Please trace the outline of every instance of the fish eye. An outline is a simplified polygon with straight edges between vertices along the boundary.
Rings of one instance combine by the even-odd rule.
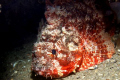
[[[52,49],[52,54],[55,55],[56,54],[56,50],[54,49]]]

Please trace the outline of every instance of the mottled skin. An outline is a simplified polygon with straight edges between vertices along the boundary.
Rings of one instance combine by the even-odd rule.
[[[46,0],[46,9],[45,16],[48,23],[45,28],[44,27],[38,35],[38,39],[36,43],[34,45],[34,50],[32,62],[32,70],[36,72],[36,73],[45,77],[50,77],[55,78],[64,77],[68,75],[73,72],[84,70],[89,68],[90,67],[100,63],[107,59],[111,58],[115,51],[114,49],[114,45],[111,40],[111,38],[107,32],[105,32],[106,27],[108,27],[103,15],[103,12],[96,9],[95,5],[94,0],[88,1],[90,0],[85,0],[81,1],[77,0],[55,0],[53,4],[48,0]],[[56,52],[55,54],[51,54],[53,49],[57,51]]]

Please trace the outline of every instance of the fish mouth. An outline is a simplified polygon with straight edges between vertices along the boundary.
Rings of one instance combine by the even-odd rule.
[[[47,78],[48,77],[52,77],[56,78],[60,77],[58,78],[63,77],[64,77],[70,74],[70,73],[75,71],[76,73],[76,69],[79,67],[79,63],[80,64],[82,59],[81,58],[80,56],[76,55],[77,56],[79,57],[75,57],[77,58],[73,60],[71,59],[70,58],[68,62],[67,60],[65,62],[65,60],[51,59],[48,61],[43,58],[43,55],[42,58],[34,58],[32,64],[32,70],[38,74],[39,75],[41,75]],[[69,70],[69,71],[66,70],[70,69]],[[69,58],[65,58],[67,59]]]

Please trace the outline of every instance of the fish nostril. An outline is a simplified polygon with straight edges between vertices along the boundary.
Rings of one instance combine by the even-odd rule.
[[[54,49],[52,49],[52,54],[55,55],[56,54],[56,50]]]

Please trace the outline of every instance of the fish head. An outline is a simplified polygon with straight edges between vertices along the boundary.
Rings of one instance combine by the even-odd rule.
[[[71,30],[70,32],[70,29],[65,29],[65,27],[61,27],[61,29],[57,29],[60,30],[60,33],[59,33],[53,37],[53,34],[55,34],[58,32],[56,31],[58,30],[54,29],[52,30],[56,33],[52,33],[52,35],[50,35],[48,37],[48,33],[50,33],[45,30],[48,30],[49,31],[48,27],[45,29],[44,29],[42,33],[43,34],[45,32],[47,32],[46,36],[43,37],[47,37],[43,39],[39,40],[41,41],[35,43],[34,46],[34,52],[32,58],[33,56],[32,66],[32,70],[36,72],[37,74],[42,75],[46,77],[53,77],[55,78],[67,76],[69,73],[74,72],[75,72],[75,71],[79,66],[81,62],[82,54],[79,53],[81,53],[83,49],[82,44],[80,41],[81,41],[79,37],[79,32],[78,34],[77,30]],[[44,36],[42,35],[41,37],[41,38]],[[55,31],[53,30],[57,30]],[[48,40],[44,40],[46,39]]]

